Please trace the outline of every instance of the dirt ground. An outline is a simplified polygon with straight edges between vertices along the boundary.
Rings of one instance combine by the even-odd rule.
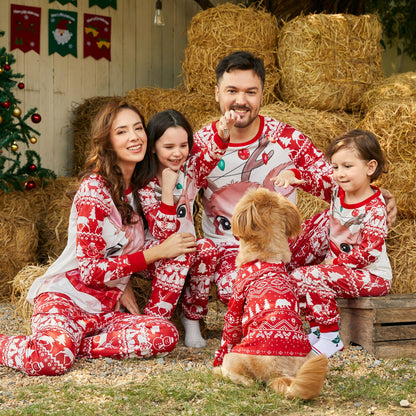
[[[104,359],[77,359],[69,372],[59,377],[29,377],[15,370],[0,366],[0,414],[2,409],[13,408],[21,404],[14,394],[16,388],[24,386],[32,386],[38,384],[52,385],[54,389],[69,381],[82,384],[97,383],[101,385],[121,386],[131,382],[139,383],[154,376],[158,372],[173,370],[182,371],[187,371],[194,368],[212,368],[213,354],[220,344],[223,322],[224,306],[216,303],[211,306],[203,333],[207,340],[207,347],[199,350],[186,348],[183,343],[183,335],[174,351],[167,357],[155,359],[119,361],[108,358]],[[347,346],[342,353],[338,353],[330,359],[329,370],[342,368],[344,376],[351,375],[358,378],[365,376],[369,371],[375,371],[382,375],[385,371],[387,366],[395,365],[394,360],[378,360],[359,346]],[[319,415],[346,416],[365,413],[371,415],[388,416],[397,414],[397,404],[393,405],[386,409],[375,408],[367,404],[363,398],[362,403],[350,403],[345,410],[345,402],[341,410],[337,406],[337,398],[330,394],[330,386],[325,386],[322,393],[325,397],[326,408],[316,413],[316,409],[311,409],[310,415]],[[0,332],[9,335],[19,335],[19,325],[14,316],[14,311],[11,303],[0,303]],[[411,416],[416,416],[416,405],[410,402],[405,414]],[[356,412],[357,405],[361,407],[361,413]]]

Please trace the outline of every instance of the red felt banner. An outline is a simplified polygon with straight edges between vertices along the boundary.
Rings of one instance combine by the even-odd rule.
[[[11,17],[10,50],[19,49],[26,52],[33,50],[39,54],[40,52],[40,38],[41,16],[41,8],[18,5],[11,4]]]
[[[111,61],[111,17],[102,16],[90,14],[84,14],[84,58],[90,56],[97,60],[103,58]]]

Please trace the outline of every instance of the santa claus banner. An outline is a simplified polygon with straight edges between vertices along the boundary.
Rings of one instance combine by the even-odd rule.
[[[19,49],[26,52],[33,50],[39,54],[40,52],[40,35],[41,13],[41,8],[17,5],[11,4],[11,17],[10,50]]]
[[[96,59],[104,58],[111,61],[111,17],[102,16],[90,14],[84,14],[84,58],[90,56]]]
[[[49,0],[49,3],[52,3],[56,1],[61,4],[64,5],[68,4],[69,3],[75,6],[77,6],[77,0]]]
[[[92,7],[96,5],[103,9],[107,7],[111,7],[115,9],[117,9],[117,0],[89,0],[89,7]]]
[[[77,13],[68,11],[49,9],[49,56],[55,52],[63,56],[70,54],[77,57]]]

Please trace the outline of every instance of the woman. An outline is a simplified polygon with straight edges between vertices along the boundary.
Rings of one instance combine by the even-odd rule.
[[[132,274],[145,269],[149,263],[165,258],[171,258],[195,251],[196,243],[193,234],[181,233],[174,234],[162,243],[142,251],[144,232],[137,195],[143,177],[142,164],[146,151],[147,137],[143,118],[138,110],[122,100],[114,99],[103,106],[93,121],[92,130],[92,150],[81,178],[80,186],[74,198],[69,221],[67,246],[62,254],[51,266],[44,275],[36,280],[30,289],[27,300],[34,304],[31,336],[0,336],[0,364],[18,369],[30,375],[57,375],[65,373],[72,365],[76,356],[125,358],[132,357],[147,357],[170,353],[178,342],[178,333],[174,325],[164,319],[140,315],[129,281]],[[124,313],[119,310],[121,306],[132,313]]]

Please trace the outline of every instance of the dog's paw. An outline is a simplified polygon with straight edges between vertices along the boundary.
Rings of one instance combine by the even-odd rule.
[[[214,375],[221,377],[222,377],[222,371],[221,366],[216,366],[218,367],[213,367],[213,371],[212,369]]]

